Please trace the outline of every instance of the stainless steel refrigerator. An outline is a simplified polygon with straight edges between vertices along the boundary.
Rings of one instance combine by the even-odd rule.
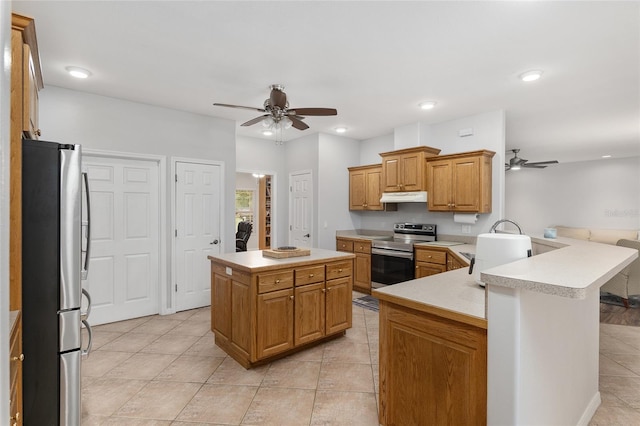
[[[79,425],[81,420],[81,357],[90,350],[91,330],[87,320],[90,304],[88,293],[82,289],[82,279],[86,278],[90,243],[88,179],[82,172],[81,146],[23,139],[22,214],[23,284],[22,288],[23,342],[23,419],[24,425],[42,426],[55,425],[71,426]],[[83,349],[81,328],[84,323],[88,333],[88,341]],[[87,296],[88,312],[81,312],[82,294]]]

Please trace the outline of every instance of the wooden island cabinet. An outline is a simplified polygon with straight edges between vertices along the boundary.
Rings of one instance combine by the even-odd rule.
[[[265,363],[321,341],[340,336],[352,325],[353,254],[342,253],[328,250],[312,249],[310,256],[279,259],[263,257],[261,251],[251,251],[210,256],[212,288],[211,299],[211,326],[215,336],[216,344],[246,368]]]

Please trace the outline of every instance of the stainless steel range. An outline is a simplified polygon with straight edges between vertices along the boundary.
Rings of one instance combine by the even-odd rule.
[[[393,284],[414,279],[415,268],[414,265],[414,243],[423,242],[437,241],[436,224],[396,223],[394,226],[394,236],[392,241],[376,240],[372,241],[372,265],[371,278],[373,283],[388,284]]]

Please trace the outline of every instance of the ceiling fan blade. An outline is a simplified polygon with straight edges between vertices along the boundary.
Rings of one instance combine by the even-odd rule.
[[[288,113],[292,115],[297,115],[318,116],[326,116],[337,115],[337,110],[332,108],[295,108],[290,110],[289,108]]]
[[[538,165],[534,163],[528,163],[526,164],[522,164],[521,167],[528,168],[535,168],[540,169],[548,167],[545,165]]]
[[[297,129],[300,130],[304,130],[309,128],[309,126],[305,123],[301,121],[301,120],[294,116],[290,116],[288,117],[292,122],[292,126]]]
[[[259,116],[240,125],[243,126],[250,126],[264,120],[264,118],[269,116],[269,114],[264,114],[266,115]]]
[[[507,171],[511,169],[511,168],[510,164],[506,163],[505,164],[505,171]]]
[[[270,94],[270,105],[273,107],[278,107],[283,110],[287,107],[287,100],[286,93],[279,89],[273,87]]]
[[[261,112],[265,112],[265,110],[260,108],[251,107],[235,105],[218,103],[213,103],[214,106],[218,106],[225,107],[240,109],[245,109],[253,111]]]
[[[537,165],[543,165],[554,164],[558,164],[558,161],[556,160],[552,160],[554,161],[549,161],[535,162],[527,163],[526,166]]]

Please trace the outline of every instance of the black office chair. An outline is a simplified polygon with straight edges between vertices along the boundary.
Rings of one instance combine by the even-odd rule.
[[[236,252],[240,252],[247,251],[247,243],[252,232],[252,227],[253,225],[249,222],[242,221],[238,223],[238,226],[236,234]]]

